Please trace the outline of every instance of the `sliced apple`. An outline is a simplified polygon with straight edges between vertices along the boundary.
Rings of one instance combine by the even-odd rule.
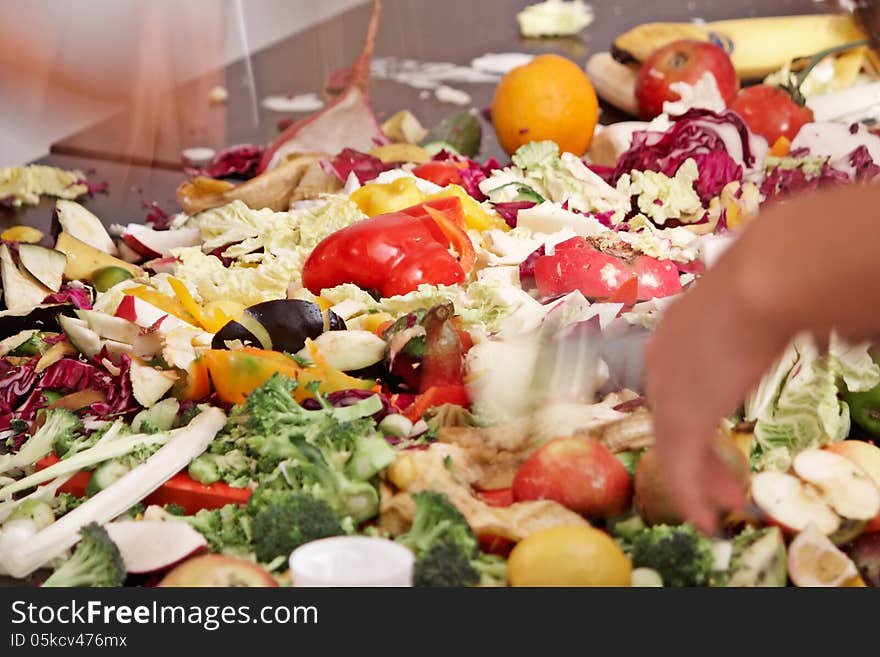
[[[207,548],[207,542],[203,535],[186,523],[178,521],[139,521],[130,520],[107,523],[105,527],[110,537],[119,549],[128,573],[150,573],[168,569],[189,557]]]
[[[98,250],[114,257],[117,253],[117,249],[113,240],[107,232],[99,218],[80,204],[70,200],[59,199],[56,203],[56,212],[59,223],[63,231]]]
[[[140,224],[128,224],[122,237],[126,244],[142,256],[153,259],[171,256],[171,251],[176,248],[201,245],[201,231],[197,228],[185,228],[159,231]]]
[[[793,470],[803,480],[819,489],[827,502],[843,519],[867,522],[873,519],[880,511],[880,490],[871,478],[862,468],[843,456],[826,450],[811,449],[800,452],[793,461]]]
[[[67,262],[67,256],[59,251],[32,244],[19,244],[19,258],[21,266],[38,281],[53,292],[58,292],[62,285],[63,277]]]
[[[135,277],[143,276],[144,272],[141,268],[126,262],[104,252],[78,239],[69,233],[61,232],[56,242],[55,249],[67,255],[67,266],[65,270],[65,275],[68,279],[89,280],[93,274],[102,269],[113,266],[117,266],[126,269]]]
[[[216,554],[209,554],[191,558],[177,566],[162,579],[158,587],[279,587],[278,583],[269,573],[253,562],[240,558]]]
[[[880,448],[870,442],[859,440],[844,440],[824,448],[843,456],[859,466],[870,476],[876,485],[880,488]],[[880,513],[864,528],[864,533],[880,532]]]
[[[161,370],[145,364],[140,358],[132,358],[131,362],[130,377],[132,385],[132,391],[136,401],[146,408],[149,408],[159,401],[171,388],[177,379],[177,374],[171,371]]]
[[[43,301],[52,291],[27,273],[16,266],[9,248],[6,244],[1,244],[0,249],[0,276],[2,280],[5,302],[8,310],[15,311],[32,309],[36,306],[41,305]]]
[[[804,531],[811,523],[827,536],[838,530],[841,520],[828,503],[823,500],[818,490],[806,484],[793,475],[770,471],[765,471],[755,475],[752,480],[751,493],[754,501],[771,523],[791,534]]]
[[[854,563],[847,555],[834,545],[825,533],[811,523],[792,540],[788,552],[788,574],[793,583],[800,587],[839,587],[858,575],[858,571]]]

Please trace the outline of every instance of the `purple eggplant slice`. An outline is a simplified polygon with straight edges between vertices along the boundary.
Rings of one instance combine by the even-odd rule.
[[[345,323],[338,315],[328,310],[323,312],[317,304],[308,301],[292,299],[283,299],[263,302],[246,309],[241,319],[228,322],[213,338],[212,347],[216,349],[225,349],[228,341],[240,341],[247,345],[295,354],[304,347],[307,339],[315,339],[327,330],[345,330]]]

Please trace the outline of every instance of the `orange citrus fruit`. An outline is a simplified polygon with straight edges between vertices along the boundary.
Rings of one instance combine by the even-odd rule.
[[[500,145],[511,155],[520,145],[535,141],[550,140],[556,142],[562,152],[570,152],[580,157],[589,147],[598,119],[598,100],[592,84],[582,69],[570,60],[558,55],[547,54],[536,57],[528,63],[513,69],[502,78],[496,89],[491,109],[492,120]]]
[[[627,587],[631,585],[631,564],[629,559],[609,535],[593,527],[575,526],[557,526],[535,532],[516,545],[508,559],[508,580],[512,586],[523,587]]]

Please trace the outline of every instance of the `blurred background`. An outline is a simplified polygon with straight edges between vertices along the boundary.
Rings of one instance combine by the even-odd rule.
[[[129,100],[147,106],[157,86],[176,84],[225,66],[251,52],[273,44],[361,3],[365,0],[92,0],[0,0],[0,167],[30,161],[48,152],[50,144],[112,114]]]

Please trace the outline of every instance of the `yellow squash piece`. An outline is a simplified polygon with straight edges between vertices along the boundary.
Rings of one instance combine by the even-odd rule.
[[[66,278],[72,280],[89,280],[93,274],[102,269],[113,266],[128,270],[136,278],[144,275],[144,271],[139,267],[108,254],[77,239],[68,233],[62,232],[59,236],[54,248],[67,256],[67,265],[64,272]]]
[[[729,54],[739,76],[747,81],[761,79],[795,59],[810,56],[818,52],[864,39],[864,35],[850,16],[818,13],[811,15],[772,17],[726,20],[703,24],[685,23],[651,23],[640,25],[619,36],[613,43],[614,53],[642,62],[657,49],[675,40],[687,38],[712,41],[722,46]]]
[[[30,226],[19,225],[7,229],[0,233],[0,240],[34,244],[39,243],[43,238],[43,233],[39,230]]]
[[[370,154],[385,163],[398,163],[400,162],[422,164],[430,161],[431,157],[429,153],[423,148],[417,145],[408,143],[397,143],[393,144],[384,145],[373,148]]]

